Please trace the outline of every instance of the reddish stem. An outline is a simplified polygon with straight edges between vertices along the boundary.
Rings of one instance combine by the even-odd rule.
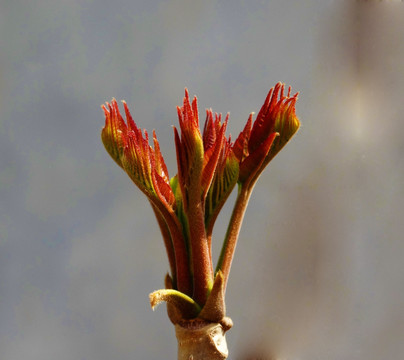
[[[175,254],[172,241],[171,235],[167,224],[158,209],[157,209],[150,200],[150,203],[154,212],[159,226],[161,231],[165,246],[169,262],[170,269],[172,281],[175,287],[177,280],[177,274],[175,258]]]
[[[213,284],[213,267],[206,235],[204,219],[204,210],[200,197],[195,199],[191,198],[189,200],[189,205],[187,214],[190,226],[189,227],[193,276],[193,281],[194,291],[192,296],[199,305],[203,306],[205,303],[210,290]],[[199,194],[199,191],[190,191],[189,194]]]
[[[239,234],[243,219],[248,203],[252,190],[253,186],[247,186],[247,184],[239,184],[238,195],[233,210],[232,214],[226,234],[221,253],[218,262],[216,269],[216,272],[220,270],[222,271],[224,279],[224,291],[226,288],[228,279],[233,258],[236,247]]]
[[[176,289],[190,296],[192,295],[192,288],[191,275],[189,263],[189,258],[184,237],[181,230],[181,226],[177,218],[172,210],[169,210],[157,201],[152,203],[160,213],[166,224],[170,233],[171,238],[174,251],[176,267]]]

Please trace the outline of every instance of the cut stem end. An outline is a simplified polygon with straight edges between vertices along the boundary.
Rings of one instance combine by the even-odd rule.
[[[227,343],[225,337],[225,333],[229,328],[226,324],[218,323],[207,323],[199,321],[188,321],[181,324],[175,325],[176,335],[178,342],[178,360],[204,360],[208,359],[213,360],[225,360],[228,356],[228,352]],[[227,318],[230,323],[231,323],[231,319]]]

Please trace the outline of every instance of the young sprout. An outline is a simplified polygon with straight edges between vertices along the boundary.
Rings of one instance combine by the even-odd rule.
[[[297,131],[300,124],[295,112],[297,94],[290,96],[290,86],[286,95],[284,84],[278,83],[269,92],[254,122],[252,112],[244,128],[234,143],[225,134],[229,115],[222,121],[222,115],[207,110],[205,123],[201,134],[196,96],[191,102],[186,88],[182,107],[177,107],[179,130],[174,127],[178,172],[171,180],[155,134],[153,130],[153,148],[149,143],[149,136],[146,130],[142,132],[135,123],[125,102],[123,102],[127,122],[122,117],[115,99],[102,106],[105,114],[105,125],[101,133],[102,142],[113,160],[123,169],[142,192],[147,196],[159,224],[168,257],[170,271],[165,280],[165,288],[149,294],[152,308],[163,301],[167,302],[168,316],[176,327],[179,344],[179,358],[188,359],[191,354],[194,359],[227,359],[227,353],[224,334],[233,324],[225,313],[225,290],[244,214],[255,183],[266,166]],[[217,265],[214,271],[211,251],[213,227],[219,213],[236,184],[238,189],[237,197]]]

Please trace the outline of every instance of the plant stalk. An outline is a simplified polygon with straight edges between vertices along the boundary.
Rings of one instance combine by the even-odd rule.
[[[235,250],[239,233],[250,196],[251,196],[253,186],[246,186],[243,184],[239,184],[238,193],[229,224],[221,252],[216,269],[216,273],[220,270],[222,271],[224,279],[224,291],[225,291]]]
[[[226,329],[221,323],[199,323],[187,322],[184,324],[179,324],[175,325],[176,335],[178,342],[178,360],[225,360],[228,356],[228,350],[225,335]]]

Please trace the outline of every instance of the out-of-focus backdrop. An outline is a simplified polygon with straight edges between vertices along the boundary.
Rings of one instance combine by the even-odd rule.
[[[148,303],[148,293],[161,288],[168,265],[159,230],[146,199],[108,156],[99,138],[104,119],[100,104],[114,97],[127,101],[140,128],[156,129],[171,176],[177,172],[171,124],[177,123],[175,106],[181,104],[185,86],[198,97],[201,115],[208,106],[219,113],[231,112],[228,130],[236,138],[251,111],[258,111],[270,87],[280,80],[300,92],[297,111],[303,125],[297,136],[271,163],[258,182],[245,219],[227,291],[228,314],[236,325],[227,335],[231,359],[269,359],[271,354],[291,360],[360,360],[401,359],[404,355],[404,138],[404,4],[399,1],[287,1],[83,0],[2,0],[0,8],[0,359],[119,360],[175,358],[176,341],[163,304],[153,313]],[[231,209],[227,205],[218,221],[214,250],[217,256]]]

